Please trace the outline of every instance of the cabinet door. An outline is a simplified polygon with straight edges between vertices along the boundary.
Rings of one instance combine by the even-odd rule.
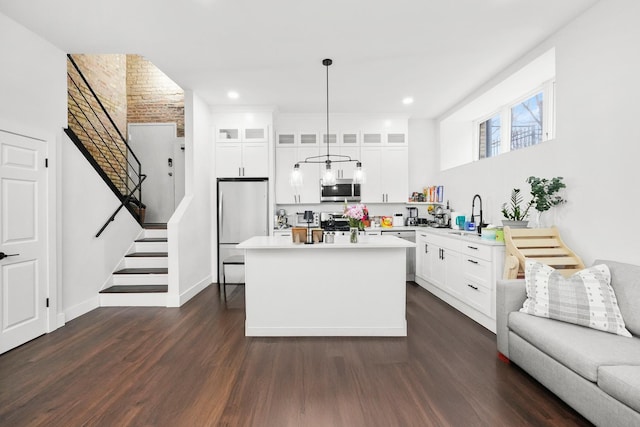
[[[429,244],[427,243],[426,236],[419,233],[417,233],[416,240],[416,276],[417,276],[425,280],[429,280],[431,272],[429,254]]]
[[[215,141],[218,142],[240,142],[242,138],[242,132],[240,126],[221,126],[216,128]]]
[[[244,177],[268,177],[269,173],[269,150],[268,143],[262,142],[248,143],[242,143],[242,172]]]
[[[408,146],[408,141],[407,134],[404,132],[394,132],[390,131],[385,133],[385,141],[386,145],[395,146]]]
[[[405,203],[408,199],[408,152],[406,148],[386,147],[381,151],[383,152],[381,172],[382,176],[382,191],[386,196],[386,202],[393,203]]]
[[[268,127],[248,127],[243,129],[243,142],[269,142],[268,131]]]
[[[241,176],[242,170],[242,143],[216,143],[216,177],[237,177]]]
[[[280,147],[275,150],[275,181],[276,203],[281,204],[290,204],[297,203],[297,198],[298,192],[290,184],[290,175],[296,161],[298,161],[297,154],[297,149],[293,147],[281,148]]]
[[[320,164],[312,163],[302,164],[300,166],[303,175],[303,185],[299,192],[299,203],[320,203]],[[298,153],[298,159],[295,161],[303,160],[308,157],[317,156],[319,152],[317,146],[313,147],[299,147],[297,151]],[[290,167],[292,168],[295,162],[292,162]]]
[[[442,249],[442,259],[444,266],[444,284],[447,291],[452,295],[460,299],[464,299],[463,278],[461,260],[462,258],[461,253],[447,249]]]
[[[353,174],[355,170],[356,166],[356,162],[346,162],[342,163],[336,163],[337,169],[339,172],[339,178],[349,179],[353,178]],[[360,160],[360,152],[359,147],[340,146],[338,152],[341,155],[348,156],[355,160]],[[365,172],[366,174],[366,167]]]
[[[361,158],[363,167],[366,172],[366,183],[362,184],[361,189],[361,198],[364,203],[381,203],[385,201],[382,186],[382,149],[378,147],[367,147],[363,146],[361,150]]]

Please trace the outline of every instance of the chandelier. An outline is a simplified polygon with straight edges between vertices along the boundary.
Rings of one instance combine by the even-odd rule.
[[[291,173],[290,184],[295,187],[301,187],[303,183],[303,174],[299,164],[318,164],[325,163],[325,168],[322,177],[322,185],[331,186],[336,184],[336,176],[335,172],[332,168],[332,163],[344,163],[349,162],[357,164],[353,176],[353,182],[357,184],[362,184],[365,180],[365,174],[362,168],[362,163],[358,160],[346,155],[330,154],[329,127],[329,66],[334,62],[330,59],[325,59],[321,62],[326,68],[326,138],[325,142],[327,149],[326,154],[308,157],[296,163]]]

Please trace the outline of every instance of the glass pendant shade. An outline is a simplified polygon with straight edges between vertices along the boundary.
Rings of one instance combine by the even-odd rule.
[[[294,167],[291,172],[290,177],[290,185],[294,188],[298,188],[302,187],[303,183],[303,175],[301,170],[299,164],[295,164]]]
[[[356,168],[354,170],[353,176],[353,180],[355,184],[362,184],[366,182],[366,174],[364,170],[363,171],[361,162],[357,162]]]
[[[326,186],[331,186],[336,184],[336,176],[332,169],[331,170],[331,166],[329,162],[327,162],[325,171],[324,172],[322,178],[322,184]]]

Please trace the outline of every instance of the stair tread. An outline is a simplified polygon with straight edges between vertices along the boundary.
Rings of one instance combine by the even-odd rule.
[[[166,242],[169,240],[165,237],[163,238],[161,237],[157,237],[153,238],[144,238],[136,240],[134,241],[137,242]]]
[[[131,253],[126,255],[125,257],[168,257],[168,253],[166,252],[134,252],[136,253]]]
[[[165,223],[145,223],[143,226],[144,229],[167,229],[167,224]]]
[[[100,293],[164,293],[168,292],[168,285],[115,285],[108,288],[101,290]]]
[[[113,273],[116,274],[168,274],[168,268],[124,268]]]

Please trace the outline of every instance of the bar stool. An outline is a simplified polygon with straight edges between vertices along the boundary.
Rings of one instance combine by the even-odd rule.
[[[224,259],[222,263],[223,277],[223,281],[222,286],[225,303],[227,299],[226,296],[226,265],[245,265],[245,259],[244,255],[233,255]],[[245,285],[238,283],[235,285]]]

